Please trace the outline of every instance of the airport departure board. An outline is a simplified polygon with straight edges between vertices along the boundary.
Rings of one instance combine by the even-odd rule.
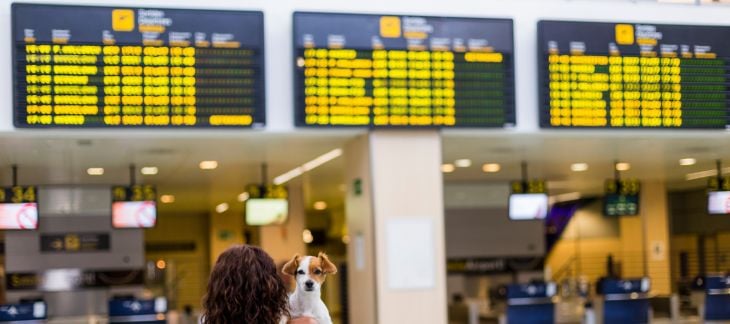
[[[258,12],[44,5],[14,3],[12,7],[15,104],[15,127],[161,127],[180,128],[203,127],[257,127],[265,125],[263,13]]]
[[[509,127],[515,125],[514,88],[513,25],[511,19],[488,19],[298,12],[294,14],[295,86],[295,117],[297,126],[323,127],[342,126],[392,127]]]
[[[729,123],[728,111],[730,104],[728,93],[730,82],[730,27],[669,25],[630,23],[615,23],[539,21],[540,115],[541,127],[574,128],[620,128],[649,129],[664,128],[725,129]]]

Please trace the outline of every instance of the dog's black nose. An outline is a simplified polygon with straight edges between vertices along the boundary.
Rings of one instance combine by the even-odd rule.
[[[306,288],[313,288],[314,284],[314,282],[312,281],[306,281],[305,284]]]

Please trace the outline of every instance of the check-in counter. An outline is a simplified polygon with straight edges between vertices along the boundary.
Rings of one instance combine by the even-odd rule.
[[[637,324],[650,322],[651,312],[650,301],[648,297],[648,293],[650,289],[650,278],[639,278],[637,279],[603,279],[597,283],[597,292],[600,296],[595,304],[596,308],[596,316],[603,323],[628,323]]]
[[[533,323],[537,324],[544,323],[555,323],[555,307],[553,299],[556,293],[556,285],[553,283],[533,283],[531,284],[515,284],[507,286],[507,324]]]
[[[0,305],[0,323],[31,324],[42,323],[46,323],[47,319],[47,305],[42,301],[24,303]]]
[[[707,276],[704,281],[705,295],[702,314],[703,312],[705,321],[730,321],[730,276]]]
[[[133,298],[123,299],[113,299],[109,301],[109,324],[133,323],[162,324],[167,323],[167,303],[166,299],[161,297],[153,299],[137,299]]]

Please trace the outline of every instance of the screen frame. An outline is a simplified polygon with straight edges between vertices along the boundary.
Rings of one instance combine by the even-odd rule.
[[[40,205],[38,202],[38,193],[36,190],[36,201],[32,203],[36,203],[36,208],[37,220],[36,227],[33,229],[22,229],[18,228],[6,229],[0,228],[0,232],[36,232],[40,230],[41,224],[41,220]],[[0,203],[0,205],[9,204],[15,204],[13,203]]]
[[[11,75],[12,81],[12,114],[13,126],[17,129],[48,130],[55,129],[79,129],[102,130],[106,129],[115,130],[129,129],[174,130],[217,130],[232,131],[265,129],[267,125],[266,58],[265,28],[266,24],[263,10],[243,10],[209,9],[182,7],[175,8],[156,5],[142,7],[125,5],[120,6],[100,5],[34,3],[26,2],[12,2],[10,13],[11,35],[10,39],[12,67]],[[215,13],[214,12],[233,14],[235,13],[256,15],[261,21],[261,32],[259,36],[260,47],[259,51],[260,55],[259,62],[260,76],[256,79],[260,84],[260,93],[253,96],[261,102],[260,122],[255,120],[256,112],[254,112],[252,125],[246,126],[199,126],[143,125],[113,125],[97,126],[81,125],[77,126],[67,125],[23,125],[18,122],[19,99],[20,95],[18,90],[17,51],[15,39],[17,22],[16,11],[18,7],[36,7],[38,6],[49,7],[103,9],[148,9],[203,12]]]
[[[508,198],[508,202],[507,217],[509,221],[516,221],[520,222],[527,221],[537,221],[544,222],[549,215],[550,210],[550,206],[549,195],[546,193],[510,193]],[[534,218],[526,219],[512,218],[510,213],[512,206],[512,201],[511,197],[515,195],[541,195],[546,197],[547,202],[546,206],[545,217],[541,218]]]
[[[369,12],[365,13],[322,11],[294,10],[291,21],[292,25],[291,32],[292,50],[290,60],[292,64],[292,98],[293,102],[292,107],[293,125],[295,129],[365,129],[369,130],[380,129],[403,130],[440,130],[444,129],[501,130],[507,130],[517,128],[517,108],[516,97],[517,99],[516,78],[517,80],[515,53],[515,37],[514,18],[505,17],[442,16],[419,14],[393,13],[394,12],[382,13]],[[510,36],[512,52],[509,66],[512,72],[511,79],[509,83],[512,89],[511,94],[509,97],[514,120],[511,124],[506,123],[501,126],[441,126],[433,125],[423,126],[395,125],[377,126],[372,123],[365,125],[307,125],[299,120],[304,121],[304,109],[299,110],[298,95],[297,87],[299,82],[298,73],[298,68],[296,64],[297,52],[297,31],[296,16],[302,14],[332,15],[349,16],[369,16],[373,17],[388,16],[427,18],[457,19],[470,20],[484,20],[496,22],[510,22],[511,32]]]
[[[727,193],[730,199],[730,191],[718,190],[716,191],[709,191],[707,197],[707,211],[708,215],[713,216],[721,216],[730,215],[730,212],[726,213],[715,213],[711,212],[710,207],[710,198],[713,192],[714,193]]]
[[[111,210],[109,219],[112,230],[142,230],[153,229],[157,227],[159,223],[159,211],[158,207],[159,205],[156,198],[156,200],[130,201],[116,201],[112,200],[111,205]],[[116,203],[144,202],[145,202],[145,201],[149,201],[154,203],[155,207],[155,222],[154,226],[150,227],[118,227],[114,225],[114,212],[113,205]]]
[[[549,98],[549,77],[547,69],[548,62],[542,57],[547,54],[544,50],[544,45],[546,47],[543,23],[577,23],[600,24],[627,24],[636,25],[643,24],[659,26],[686,27],[696,27],[722,29],[730,27],[726,25],[677,24],[656,22],[616,21],[607,20],[573,19],[538,19],[536,31],[537,46],[536,50],[537,68],[537,80],[538,96],[537,101],[538,117],[538,128],[541,130],[556,130],[561,132],[580,131],[590,130],[615,132],[619,131],[662,132],[660,133],[680,130],[692,132],[691,131],[723,132],[730,129],[730,114],[726,114],[726,128],[657,127],[648,127],[644,126],[632,127],[615,127],[605,126],[601,127],[579,126],[572,126],[568,127],[560,126],[551,126],[549,122],[549,106],[543,106],[543,99]],[[543,87],[543,80],[547,80],[548,83]],[[547,119],[543,120],[543,115],[547,113]],[[593,55],[589,53],[586,55]]]
[[[244,213],[244,223],[246,226],[257,227],[276,226],[280,226],[284,225],[288,223],[290,218],[290,201],[286,198],[250,198],[245,201],[243,213]],[[248,203],[254,200],[281,200],[286,202],[287,208],[287,212],[286,217],[284,221],[280,223],[271,223],[267,224],[253,225],[249,224],[248,219]]]

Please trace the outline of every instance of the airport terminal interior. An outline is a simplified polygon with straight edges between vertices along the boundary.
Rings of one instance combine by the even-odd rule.
[[[315,290],[335,324],[634,323],[730,323],[730,34],[730,1],[718,0],[372,0],[368,1],[220,0],[0,0],[0,36],[0,53],[0,322],[81,324],[124,323],[206,323],[204,301],[213,267],[223,251],[243,244],[262,248],[277,265],[277,275],[291,293],[306,293],[283,268],[296,254],[324,262],[324,252],[335,267]]]

